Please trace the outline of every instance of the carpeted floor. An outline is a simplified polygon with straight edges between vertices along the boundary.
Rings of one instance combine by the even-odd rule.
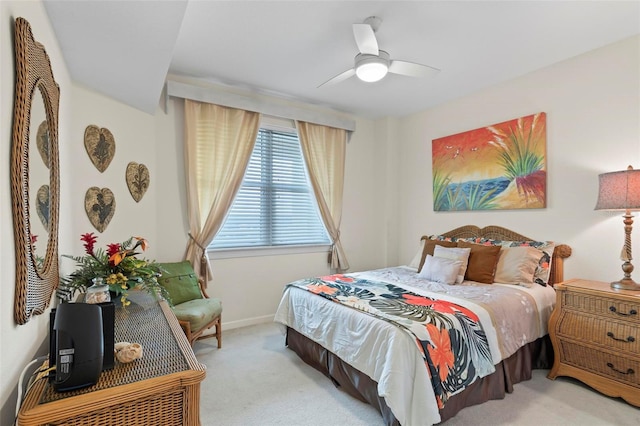
[[[372,407],[353,398],[336,388],[328,378],[304,363],[290,350],[284,346],[284,335],[277,324],[263,324],[223,332],[223,349],[217,350],[215,338],[198,341],[194,348],[197,358],[208,367],[207,376],[201,387],[201,419],[203,426],[338,426],[383,426],[382,417]],[[606,425],[627,426],[640,424],[640,410],[619,399],[608,398],[570,378],[559,378],[553,381],[546,378],[547,370],[535,370],[533,379],[515,386],[515,391],[502,400],[492,401],[463,410],[443,425],[508,425],[541,426],[569,425],[592,426]]]

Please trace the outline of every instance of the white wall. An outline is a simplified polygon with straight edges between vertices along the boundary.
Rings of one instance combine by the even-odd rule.
[[[98,237],[97,246],[106,249],[107,244],[122,242],[133,236],[141,236],[148,240],[150,246],[143,256],[153,259],[157,256],[157,238],[158,228],[156,219],[159,214],[156,203],[156,197],[161,193],[155,180],[161,173],[156,166],[156,151],[161,149],[156,143],[155,117],[116,101],[96,92],[75,85],[66,94],[71,96],[73,100],[70,138],[60,142],[70,153],[68,162],[60,165],[61,180],[69,184],[65,202],[61,206],[61,214],[73,219],[68,233],[61,233],[60,238],[71,246],[67,251],[60,251],[60,254],[83,255],[84,251],[79,235],[93,231]],[[113,134],[116,148],[114,157],[106,170],[101,173],[91,162],[84,145],[84,131],[90,124],[107,129]],[[103,233],[98,232],[90,222],[85,211],[84,200],[86,191],[93,186],[101,188],[108,188],[113,192],[115,200],[115,213]],[[148,166],[150,176],[150,187],[138,203],[131,196],[125,180],[127,166],[131,161]],[[61,258],[62,273],[70,273],[76,265],[70,259]]]
[[[640,37],[633,37],[435,108],[398,120],[401,137],[387,142],[399,146],[400,200],[399,223],[400,259],[408,262],[415,251],[415,245],[421,235],[443,232],[461,225],[502,225],[537,239],[550,239],[571,245],[574,254],[566,263],[566,278],[580,277],[606,281],[622,278],[621,263],[618,259],[624,240],[622,215],[594,211],[597,195],[599,173],[622,170],[630,164],[640,168]],[[431,140],[538,112],[547,112],[547,149],[548,171],[547,209],[475,212],[434,212],[432,194]],[[640,251],[640,220],[633,238],[633,245]]]
[[[61,141],[69,139],[70,117],[70,99],[68,95],[72,83],[51,26],[43,6],[40,2],[2,1],[0,5],[0,94],[0,169],[2,173],[0,180],[0,280],[2,291],[0,302],[0,424],[8,425],[13,423],[15,411],[16,386],[20,372],[29,361],[38,355],[42,355],[46,350],[42,345],[48,332],[48,315],[35,316],[26,325],[17,326],[14,320],[15,270],[15,258],[9,171],[12,135],[15,81],[14,34],[14,22],[17,17],[22,17],[29,21],[35,39],[44,45],[50,57],[54,76],[61,89],[59,135]],[[60,228],[61,233],[69,232],[63,219]],[[61,148],[61,166],[67,151]],[[64,195],[61,200],[61,206],[64,201]],[[62,209],[61,217],[66,210]],[[63,180],[61,186],[66,187]]]

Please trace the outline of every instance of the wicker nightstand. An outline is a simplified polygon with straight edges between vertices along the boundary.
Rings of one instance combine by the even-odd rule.
[[[552,380],[559,376],[569,376],[579,380],[609,396],[622,398],[632,405],[640,406],[640,292],[612,290],[609,283],[576,279],[556,285],[557,299],[554,311],[550,319],[549,332],[554,347],[555,359],[553,367],[548,376]]]

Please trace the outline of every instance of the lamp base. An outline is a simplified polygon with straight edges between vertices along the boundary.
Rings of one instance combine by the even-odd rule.
[[[629,278],[624,278],[618,281],[610,283],[611,288],[621,290],[623,290],[640,291],[640,284]]]

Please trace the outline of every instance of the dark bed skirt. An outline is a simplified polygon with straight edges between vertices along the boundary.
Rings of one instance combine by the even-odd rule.
[[[533,369],[550,368],[553,363],[553,350],[548,335],[523,347],[517,352],[496,366],[496,371],[490,375],[478,380],[462,392],[450,398],[444,408],[440,410],[441,422],[454,416],[463,408],[485,402],[494,399],[503,399],[507,393],[513,392],[513,385],[522,381],[531,379]],[[379,397],[377,391],[377,383],[367,375],[354,368],[320,345],[291,328],[287,328],[287,346],[292,350],[304,361],[324,374],[332,380],[335,385],[352,396],[375,407],[381,414],[386,425],[400,425],[387,405],[383,398]]]

